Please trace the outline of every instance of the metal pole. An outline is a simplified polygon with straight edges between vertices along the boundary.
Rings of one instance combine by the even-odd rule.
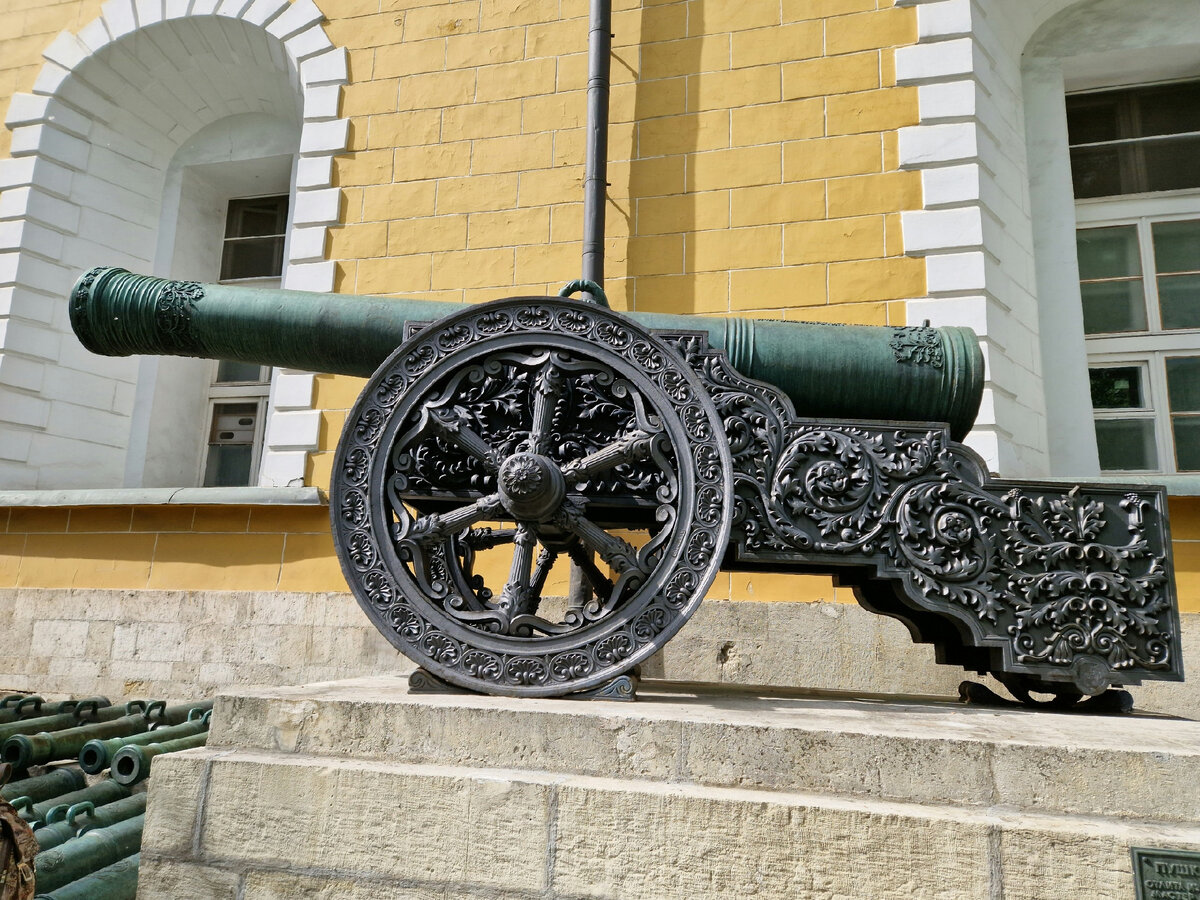
[[[584,192],[584,230],[582,260],[582,278],[603,287],[609,111],[609,93],[611,62],[611,0],[591,0],[589,23],[589,49],[587,129]]]
[[[587,129],[584,192],[584,229],[582,253],[582,278],[603,288],[607,173],[610,74],[611,68],[611,0],[591,0],[589,19],[589,58],[587,92]],[[583,606],[592,596],[591,586],[577,565],[572,562],[569,572],[569,601],[572,606]],[[590,294],[592,301],[607,306],[605,297]]]

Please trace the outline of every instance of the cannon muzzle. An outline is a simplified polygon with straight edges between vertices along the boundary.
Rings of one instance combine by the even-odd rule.
[[[102,355],[154,354],[237,360],[259,364],[366,377],[373,373],[404,339],[407,323],[438,320],[456,309],[455,303],[325,294],[172,281],[133,274],[117,267],[90,270],[75,286],[70,301],[70,319],[77,335],[87,349]],[[631,312],[628,317],[653,330],[706,332],[711,346],[724,350],[735,368],[747,376],[773,384],[787,394],[802,417],[947,422],[954,438],[961,439],[972,426],[983,391],[983,358],[971,329],[856,326]]]

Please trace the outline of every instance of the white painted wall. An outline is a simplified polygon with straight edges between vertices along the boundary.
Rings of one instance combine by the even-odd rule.
[[[310,0],[209,3],[205,7],[109,0],[102,16],[75,33],[64,32],[49,45],[32,93],[14,96],[5,122],[13,129],[12,159],[0,161],[0,486],[11,488],[113,487],[125,483],[130,470],[153,480],[167,477],[152,461],[158,458],[147,437],[132,441],[135,404],[143,420],[153,408],[153,392],[137,399],[138,362],[97,357],[83,350],[68,329],[64,299],[77,275],[95,265],[120,265],[145,273],[155,269],[162,205],[172,160],[190,138],[214,122],[249,113],[277,116],[298,124],[301,165],[295,172],[297,224],[322,230],[330,221],[321,197],[329,189],[330,157],[345,148],[348,123],[337,119],[337,86],[347,78],[345,51],[333,47],[320,26],[323,15]],[[265,449],[260,484],[293,484],[303,477],[305,450],[315,446],[317,431],[310,395],[304,405],[273,409],[308,423],[308,443],[300,446],[297,428],[288,428],[285,443]],[[288,259],[286,285],[316,291],[332,289],[333,265],[313,257],[311,248],[302,259]],[[301,404],[302,385],[283,393],[289,403]]]
[[[923,172],[924,209],[902,215],[906,253],[927,257],[928,297],[908,303],[908,321],[971,325],[979,332],[988,368],[988,385],[978,424],[968,440],[1003,476],[1088,475],[1098,470],[1088,391],[1074,240],[1074,204],[1071,191],[1063,99],[1065,89],[1177,77],[1200,59],[1200,8],[1190,0],[900,0],[917,7],[920,43],[896,52],[897,82],[919,86],[921,125],[900,131],[900,165]]]

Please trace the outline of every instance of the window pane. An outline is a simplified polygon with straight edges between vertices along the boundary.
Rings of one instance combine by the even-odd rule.
[[[1098,419],[1095,423],[1101,470],[1123,470],[1127,471],[1152,470],[1159,466],[1154,436],[1154,419],[1126,419]]]
[[[253,442],[258,409],[258,403],[219,403],[214,406],[212,428],[209,442],[213,444],[249,444]]]
[[[1200,275],[1175,275],[1158,278],[1158,283],[1160,307],[1164,329],[1200,328]]]
[[[1159,274],[1200,271],[1200,220],[1170,222],[1157,222],[1152,225],[1152,232],[1156,267]]]
[[[215,383],[228,383],[261,382],[266,380],[263,376],[263,367],[256,364],[237,361],[221,360],[218,364]]]
[[[235,240],[227,240],[224,245],[222,257],[221,280],[276,276],[282,274],[282,261],[284,238],[280,237],[254,238]]]
[[[287,196],[267,197],[230,200],[227,217],[226,238],[237,237],[246,237],[283,234],[286,226]]]
[[[205,472],[204,487],[245,486],[249,484],[253,447],[249,445],[211,445],[208,450]]]
[[[1077,249],[1081,281],[1141,275],[1141,266],[1136,225],[1126,225],[1113,227],[1082,229],[1077,232]]]
[[[1169,405],[1172,412],[1200,412],[1200,356],[1167,358],[1166,365]]]
[[[1121,168],[1122,155],[1119,146],[1072,148],[1070,154],[1074,195],[1077,199],[1082,199],[1117,195],[1130,191],[1122,187]]]
[[[1119,332],[1146,331],[1147,327],[1146,314],[1142,280],[1082,283],[1081,288],[1085,333],[1092,334]]]
[[[1144,170],[1146,174],[1146,185],[1137,190],[1154,191],[1181,190],[1200,186],[1200,136],[1145,141],[1142,145],[1144,153]]]
[[[1142,382],[1143,372],[1142,366],[1128,366],[1126,367],[1110,367],[1089,369],[1092,402],[1093,408],[1103,409],[1147,408]]]
[[[1145,135],[1177,134],[1183,132],[1200,131],[1200,82],[1193,81],[1142,88],[1134,91],[1138,107],[1138,133]]]
[[[1179,471],[1200,471],[1200,417],[1194,416],[1178,416],[1172,418],[1177,465]]]
[[[1120,125],[1121,96],[1115,92],[1068,96],[1066,104],[1069,143],[1072,145],[1114,140],[1123,136]]]

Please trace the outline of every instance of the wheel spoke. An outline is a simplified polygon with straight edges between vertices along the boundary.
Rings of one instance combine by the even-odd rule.
[[[498,470],[500,462],[495,451],[479,434],[466,424],[462,415],[442,407],[427,409],[428,421],[436,427],[442,436],[481,461],[487,470],[494,473]]]
[[[604,601],[608,601],[615,589],[613,582],[602,573],[595,564],[590,553],[578,542],[572,542],[568,549],[568,554],[573,563],[577,566],[591,585],[594,592]]]
[[[524,523],[518,523],[514,540],[514,551],[509,578],[498,599],[497,606],[510,618],[528,612],[531,594],[531,567],[533,563],[533,552],[537,542],[533,529]]]
[[[548,361],[540,371],[535,381],[534,389],[532,419],[529,441],[530,452],[537,454],[544,454],[548,451],[547,443],[549,436],[549,430],[558,399],[563,395],[564,381],[562,372],[552,361]]]
[[[429,544],[460,532],[481,520],[493,517],[502,511],[503,507],[499,493],[493,493],[479,499],[472,503],[446,513],[429,514],[415,519],[403,535],[403,539],[416,544]]]
[[[653,441],[657,435],[643,430],[636,430],[625,435],[617,441],[610,445],[572,462],[563,467],[564,478],[570,483],[585,481],[602,472],[628,462],[643,460],[649,457]]]
[[[638,560],[636,548],[620,538],[607,533],[604,529],[587,519],[581,506],[576,502],[569,500],[563,503],[555,520],[556,524],[577,536],[584,546],[598,554],[602,559],[623,575],[631,571],[643,574],[647,574]]]

